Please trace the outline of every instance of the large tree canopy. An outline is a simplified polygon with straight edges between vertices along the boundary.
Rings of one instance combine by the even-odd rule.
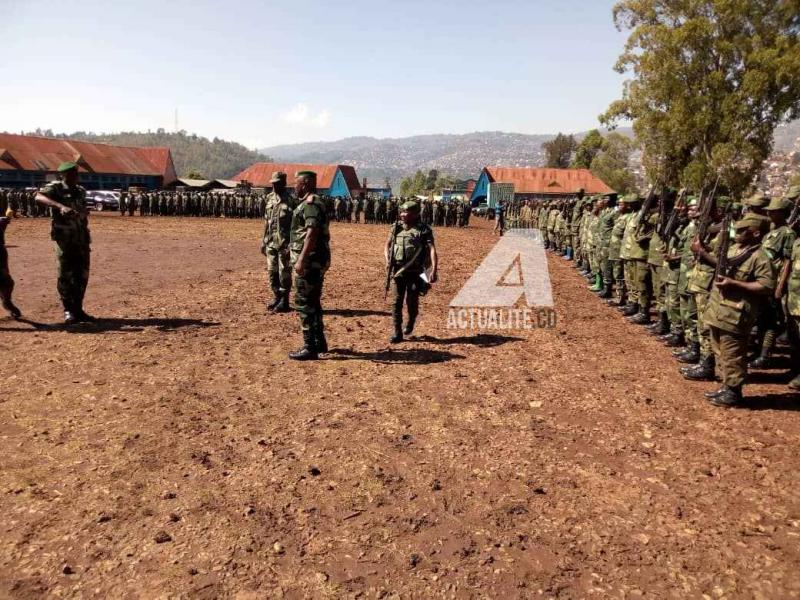
[[[734,194],[742,193],[759,171],[771,148],[774,130],[779,123],[800,116],[800,0],[622,0],[613,8],[617,28],[631,30],[625,49],[616,66],[616,71],[633,74],[633,78],[626,82],[622,98],[611,105],[600,120],[611,126],[624,119],[632,120],[636,135],[643,148],[643,160],[651,181],[692,186],[696,189],[711,182],[720,174],[725,187]]]

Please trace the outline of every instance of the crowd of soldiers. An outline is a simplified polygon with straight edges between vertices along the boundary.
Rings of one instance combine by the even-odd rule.
[[[9,210],[13,214],[24,217],[50,217],[50,208],[37,203],[35,199],[38,190],[33,188],[27,189],[16,189],[0,188],[0,215],[5,215]]]
[[[718,192],[715,186],[696,195],[686,190],[651,190],[646,199],[634,194],[618,198],[616,194],[588,197],[580,190],[575,198],[540,202],[516,202],[507,207],[509,226],[540,229],[546,249],[570,261],[589,282],[591,290],[621,311],[631,322],[646,327],[667,346],[674,348],[675,359],[687,365],[680,372],[688,380],[714,381],[719,373],[723,386],[705,396],[719,406],[734,406],[743,402],[742,388],[749,369],[770,369],[779,366],[773,355],[777,340],[784,337],[790,346],[791,389],[800,390],[800,245],[800,186],[792,187],[785,196],[776,199],[757,191],[739,202]]]

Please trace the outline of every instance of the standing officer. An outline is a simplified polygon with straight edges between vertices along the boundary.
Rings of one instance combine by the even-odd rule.
[[[326,206],[316,193],[316,173],[312,171],[301,171],[296,174],[295,192],[299,203],[292,215],[290,239],[291,263],[294,273],[295,303],[300,316],[304,345],[300,350],[289,354],[292,360],[317,360],[319,352],[327,352],[328,348],[324,332],[321,298],[325,274],[329,267],[331,258],[330,247],[329,221]]]
[[[294,204],[287,190],[287,174],[278,170],[272,176],[270,182],[274,189],[267,197],[267,203],[265,213],[265,227],[260,251],[267,257],[267,269],[269,282],[274,296],[273,302],[267,304],[267,310],[273,310],[277,313],[289,312],[289,298],[292,277],[290,265],[289,244]]]
[[[45,185],[36,195],[36,201],[52,209],[52,220],[51,237],[57,244],[58,272],[57,288],[64,310],[64,321],[67,325],[83,322],[92,322],[97,320],[84,312],[83,304],[90,273],[90,248],[91,240],[88,222],[88,213],[85,201],[85,189],[78,185],[78,165],[73,162],[64,162],[58,168],[61,179]]]
[[[403,341],[403,335],[412,335],[418,313],[419,299],[422,288],[426,285],[421,276],[426,268],[426,264],[430,263],[429,283],[437,281],[438,261],[432,229],[420,220],[420,205],[416,202],[406,202],[401,206],[400,221],[394,224],[385,248],[386,269],[393,268],[393,277],[395,285],[395,292],[393,312],[394,326],[394,334],[390,339],[390,343],[399,343]],[[404,331],[402,325],[404,299],[408,310],[408,320]]]
[[[21,319],[21,311],[16,307],[12,301],[12,294],[14,286],[14,282],[10,274],[8,262],[8,254],[5,245],[5,231],[10,222],[10,218],[4,216],[0,216],[0,300],[2,300],[2,305],[11,315],[15,319]]]

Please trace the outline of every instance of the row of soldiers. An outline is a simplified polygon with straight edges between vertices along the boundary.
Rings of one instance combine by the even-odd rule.
[[[5,215],[10,212],[12,214],[24,217],[50,217],[50,208],[39,204],[35,200],[37,189],[16,189],[0,188],[0,215]]]
[[[510,210],[518,226],[539,228],[548,249],[570,261],[589,281],[591,290],[619,309],[632,323],[643,325],[674,351],[675,358],[686,365],[680,372],[688,380],[714,381],[718,371],[724,386],[706,395],[716,405],[733,406],[741,403],[747,369],[770,369],[778,365],[771,355],[781,334],[790,343],[792,379],[788,387],[800,391],[800,243],[797,236],[800,225],[800,186],[793,187],[783,198],[771,198],[760,191],[739,202],[716,192],[716,188],[696,195],[684,190],[652,190],[646,198],[631,194],[618,199],[616,194],[588,197],[580,190],[574,199],[518,204]]]

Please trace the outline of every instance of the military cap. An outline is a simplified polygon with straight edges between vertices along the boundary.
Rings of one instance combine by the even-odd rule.
[[[62,162],[57,169],[57,171],[63,173],[78,168],[77,163],[70,161],[66,162]]]
[[[787,198],[791,200],[791,199],[795,199],[800,196],[800,185],[795,185],[790,187],[785,196]]]
[[[699,201],[697,197],[695,196],[690,196],[687,198],[686,205],[689,207],[693,207],[697,206]]]
[[[286,181],[287,177],[286,173],[282,171],[277,171],[272,174],[271,180],[270,178],[270,183],[275,183],[283,181]],[[298,175],[300,174],[299,172]]]
[[[726,208],[731,202],[731,198],[727,196],[721,195],[715,197],[715,203],[718,208]]]
[[[787,196],[783,198],[773,198],[770,202],[766,207],[766,211],[792,210],[794,203]]]
[[[304,171],[299,171],[296,173],[296,177],[309,177],[316,178],[317,176],[316,172],[309,170],[302,170]]]
[[[757,208],[765,208],[769,202],[769,198],[762,192],[758,191],[742,202],[745,206]]]
[[[400,210],[403,211],[420,211],[420,206],[418,202],[412,201],[407,201],[401,205]]]
[[[763,232],[769,231],[771,221],[765,216],[754,213],[747,213],[744,217],[734,223],[734,229],[737,230],[754,227]]]

